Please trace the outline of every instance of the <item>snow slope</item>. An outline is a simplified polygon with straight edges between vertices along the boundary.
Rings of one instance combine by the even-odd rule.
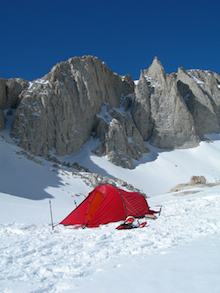
[[[7,142],[0,136],[0,284],[0,292],[81,292],[141,292],[145,291],[154,292],[220,292],[220,251],[220,186],[191,189],[187,196],[179,196],[167,192],[178,183],[187,183],[192,175],[204,175],[209,182],[220,182],[220,135],[210,135],[211,142],[201,142],[197,148],[185,150],[166,151],[150,147],[152,152],[139,162],[134,162],[133,170],[126,170],[111,164],[104,158],[100,158],[91,153],[92,141],[85,145],[83,149],[73,156],[62,158],[62,160],[79,163],[94,172],[122,179],[142,190],[149,196],[148,202],[151,207],[161,204],[163,205],[161,216],[156,220],[148,220],[148,226],[144,228],[122,231],[115,230],[118,222],[92,229],[74,229],[57,225],[52,231],[50,222],[49,199],[52,203],[54,223],[59,223],[74,207],[74,200],[80,203],[92,189],[85,180],[66,168],[56,169],[47,161],[40,158],[41,164],[36,163],[21,155],[19,148]]]

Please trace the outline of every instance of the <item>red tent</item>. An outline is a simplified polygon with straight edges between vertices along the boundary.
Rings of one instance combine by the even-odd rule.
[[[60,224],[67,225],[74,225],[79,224],[85,227],[97,227],[101,224],[106,224],[112,222],[116,222],[121,220],[125,220],[128,216],[132,216],[138,218],[144,217],[147,214],[152,214],[155,212],[150,210],[148,205],[145,199],[141,194],[134,192],[128,192],[117,188],[109,184],[102,184],[94,189],[79,206],[68,215]]]

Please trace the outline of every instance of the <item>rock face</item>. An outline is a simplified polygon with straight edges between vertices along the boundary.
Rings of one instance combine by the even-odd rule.
[[[201,70],[191,70],[187,72],[183,68],[179,68],[177,76],[178,80],[178,87],[180,92],[183,97],[190,112],[193,116],[197,135],[203,135],[208,133],[217,132],[217,134],[220,130],[219,124],[220,112],[220,89],[218,86],[220,83],[220,77],[216,74],[210,72],[206,72]]]
[[[132,159],[139,160],[143,153],[149,152],[149,149],[147,148],[143,138],[136,127],[131,116],[127,113],[115,109],[108,112],[106,109],[103,109],[102,117],[99,117],[97,124],[96,130],[93,136],[100,139],[100,144],[93,152],[98,155],[106,155],[109,160],[110,161],[115,164],[127,168],[132,168]]]
[[[0,78],[0,107],[2,110],[6,108],[7,104],[6,88],[6,81],[8,80]]]
[[[22,79],[0,79],[0,131],[5,128],[6,119],[4,110],[16,108],[10,135],[15,139],[19,146],[35,155],[50,156],[50,151],[55,151],[57,156],[69,155],[77,151],[93,136],[98,142],[93,152],[98,155],[104,155],[114,164],[127,168],[132,168],[132,159],[139,160],[141,156],[150,151],[146,146],[147,139],[156,147],[169,149],[195,147],[199,142],[199,138],[206,134],[220,131],[220,76],[216,73],[210,71],[196,70],[185,71],[182,67],[178,69],[178,73],[166,74],[161,62],[155,57],[152,64],[147,70],[141,71],[140,77],[136,87],[129,74],[122,77],[110,70],[104,62],[93,56],[73,57],[67,61],[59,63],[52,68],[51,72],[40,79],[29,82]]]
[[[146,79],[144,75],[141,70],[141,74],[139,80],[139,81],[135,89],[135,99],[131,109],[131,113],[137,128],[145,141],[149,139],[151,137],[152,131],[151,113],[150,102],[150,90],[147,84],[147,83]]]
[[[3,110],[1,108],[0,111],[0,131],[4,130],[5,128],[6,121]]]
[[[153,125],[152,135],[150,139],[151,144],[157,147],[173,149],[174,148],[185,148],[197,146],[200,138],[205,134],[216,132],[219,133],[220,110],[219,106],[220,102],[220,77],[218,74],[208,71],[196,70],[186,71],[182,68],[178,68],[178,73],[166,74],[160,61],[156,56],[151,66],[146,70],[144,70],[144,74],[151,92],[150,96],[151,118]]]
[[[0,131],[4,130],[6,125],[6,118],[3,111],[4,110],[9,109],[7,110],[16,109],[18,106],[20,101],[19,98],[21,91],[27,87],[28,82],[21,78],[14,78],[8,79],[10,80],[0,78]],[[6,112],[10,113],[10,110]]]
[[[46,156],[52,149],[56,149],[56,155],[59,156],[69,155],[79,150],[90,138],[93,132],[103,131],[97,124],[97,119],[96,115],[101,112],[103,105],[108,104],[109,110],[119,107],[122,97],[125,98],[133,92],[134,85],[130,77],[126,76],[123,80],[109,69],[104,62],[93,56],[85,56],[81,58],[75,57],[65,62],[60,63],[53,67],[50,73],[45,76],[40,80],[36,80],[31,83],[27,89],[22,92],[20,104],[16,111],[11,132],[11,136],[19,140],[19,146],[30,151],[36,155],[41,155]],[[110,150],[110,145],[117,150],[117,147],[113,142],[107,147],[110,160],[114,160]],[[115,133],[123,131],[118,125],[113,132]],[[111,125],[109,126],[109,134],[111,138]],[[99,136],[103,136],[102,132]]]
[[[151,93],[150,102],[151,100],[151,115],[153,123],[153,130],[151,138],[151,144],[157,147],[169,149],[178,148],[186,148],[195,146],[199,143],[196,134],[193,119],[184,101],[177,88],[177,77],[175,73],[166,76],[163,66],[156,57],[149,69],[144,71],[145,76],[149,82]]]
[[[7,104],[6,93],[6,86],[5,84],[6,80],[1,78],[0,79],[0,131],[4,130],[5,129],[5,125],[6,121],[3,110],[5,109]]]
[[[22,91],[27,88],[29,82],[21,78],[12,78],[8,80],[7,79],[6,85],[7,99],[7,103],[10,108],[15,109],[19,106],[20,101],[20,97],[19,96]]]

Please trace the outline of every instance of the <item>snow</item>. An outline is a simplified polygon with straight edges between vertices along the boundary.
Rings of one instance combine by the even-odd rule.
[[[39,113],[37,112],[33,113],[32,112],[32,116],[39,116]],[[20,113],[20,115],[21,115],[21,114]],[[23,115],[24,115],[24,114],[23,113]]]
[[[188,99],[190,95],[191,94],[187,94],[184,98],[183,96],[184,101],[188,101],[190,99]]]
[[[209,183],[220,182],[220,136],[215,134],[206,136],[211,142],[201,142],[198,147],[185,150],[161,150],[146,144],[151,149],[151,153],[134,162],[131,171],[110,164],[106,158],[96,156],[90,151],[97,142],[92,140],[73,156],[58,158],[67,162],[77,162],[94,172],[121,179],[132,184],[150,196],[147,200],[152,208],[162,204],[162,214],[155,220],[147,220],[147,227],[130,230],[119,231],[114,228],[120,223],[114,223],[91,229],[75,229],[56,225],[75,208],[74,199],[79,204],[92,189],[81,176],[65,167],[57,169],[50,162],[38,157],[40,165],[21,154],[21,149],[7,142],[0,136],[0,284],[0,292],[32,292],[36,293],[43,292],[95,292],[158,292],[168,293],[185,292],[209,292],[218,293],[220,289],[220,251],[220,185],[187,189],[187,194],[167,192],[178,183],[187,183],[192,175],[204,175]],[[55,226],[53,231],[50,222],[49,200],[51,200]],[[6,131],[2,133],[7,137]]]
[[[106,102],[102,107],[102,108],[100,112],[97,116],[98,118],[102,118],[103,120],[107,121],[107,122],[112,120],[112,117],[109,116],[107,111],[108,105]]]
[[[44,84],[49,84],[49,81],[47,80],[45,80],[41,78],[39,79],[34,80],[35,83]]]
[[[198,73],[202,71],[197,69],[196,69],[190,69],[192,70],[187,70],[188,73],[190,77],[192,77],[197,84],[200,85],[200,84],[204,84],[204,82],[196,77],[195,75],[194,75],[196,71]],[[209,75],[211,74],[207,71],[203,71],[201,72],[204,72],[208,75]]]
[[[194,80],[197,84],[204,84],[204,82],[195,77],[196,76],[190,75]]]

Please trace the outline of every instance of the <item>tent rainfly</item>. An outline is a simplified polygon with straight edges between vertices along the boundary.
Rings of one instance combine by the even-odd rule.
[[[92,191],[88,195],[84,201],[63,220],[60,224],[67,225],[80,225],[83,227],[97,227],[101,224],[107,224],[111,222],[116,222],[121,220],[125,220],[128,216],[132,216],[136,218],[141,218],[148,214],[154,214],[155,211],[150,210],[146,200],[142,195],[136,192],[128,192],[109,184],[102,184],[97,187]]]

